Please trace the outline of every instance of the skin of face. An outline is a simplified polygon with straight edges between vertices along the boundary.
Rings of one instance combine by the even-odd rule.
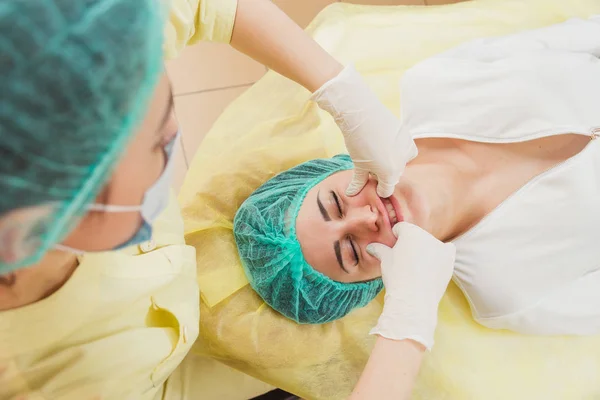
[[[296,234],[306,260],[313,268],[336,281],[346,283],[372,280],[381,276],[380,261],[366,251],[367,247],[370,243],[379,243],[392,247],[397,242],[392,230],[394,219],[387,210],[386,203],[389,201],[397,215],[398,222],[405,221],[422,227],[428,224],[428,208],[425,199],[416,187],[409,180],[404,179],[397,185],[393,195],[385,201],[376,194],[377,181],[372,178],[358,195],[351,197],[345,195],[345,190],[352,179],[352,170],[347,170],[329,176],[310,190],[301,206],[296,222]]]
[[[97,203],[106,204],[133,206],[141,205],[146,192],[157,180],[164,170],[167,159],[164,146],[175,137],[178,127],[173,111],[173,103],[170,83],[165,73],[159,81],[149,105],[148,111],[124,154],[117,165],[111,178],[96,200]],[[143,221],[140,212],[116,213],[90,211],[63,243],[67,246],[88,251],[109,250],[127,241],[137,232]]]
[[[148,104],[147,110],[115,168],[112,175],[96,199],[96,204],[141,206],[146,191],[156,182],[164,170],[167,159],[164,146],[175,137],[178,127],[173,110],[172,92],[166,72],[161,77]],[[51,249],[37,264],[16,271],[0,279],[0,311],[23,306],[48,297],[61,287],[71,276],[78,264],[76,256],[70,253]],[[85,251],[100,251],[109,250],[129,240],[139,229],[143,221],[140,212],[114,213],[99,211],[89,211],[79,222],[74,229],[62,243],[67,246]],[[29,210],[16,210],[14,215],[10,213],[2,218],[11,218]]]

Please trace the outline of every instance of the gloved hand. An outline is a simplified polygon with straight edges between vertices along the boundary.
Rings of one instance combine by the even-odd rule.
[[[434,343],[434,333],[437,322],[438,305],[445,291],[453,273],[455,257],[455,246],[450,243],[443,243],[419,227],[405,222],[395,224],[393,230],[398,239],[393,249],[378,243],[371,243],[367,248],[368,252],[381,260],[382,278],[386,291],[383,310],[376,327],[371,330],[370,334],[378,334],[386,338],[396,340],[411,339],[420,343],[430,350]]]
[[[366,184],[369,178],[369,173],[374,175],[378,181],[377,192],[380,197],[386,198],[392,195],[394,188],[403,172],[406,164],[417,155],[417,148],[409,134],[400,131],[400,120],[381,103],[352,65],[347,65],[340,74],[326,83],[312,95],[311,99],[324,110],[330,113],[343,133],[347,149],[355,165],[354,175],[346,193],[350,196],[358,194]]]

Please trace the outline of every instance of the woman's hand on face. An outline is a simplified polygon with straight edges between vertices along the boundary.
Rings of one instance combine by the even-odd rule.
[[[377,192],[380,197],[387,198],[393,194],[394,188],[403,172],[407,163],[417,155],[417,148],[411,137],[400,129],[400,120],[382,104],[357,71],[350,64],[339,75],[332,79],[315,92],[312,98],[323,109],[332,115],[343,134],[348,152],[355,165],[354,176],[346,192],[350,197],[358,194],[368,182],[370,174],[378,180]]]
[[[454,271],[455,247],[450,243],[443,243],[418,226],[403,222],[394,226],[393,230],[398,239],[393,248],[377,243],[370,244],[366,250],[381,260],[382,278],[386,291],[384,308],[377,325],[370,333],[396,340],[411,339],[420,343],[429,349],[433,346],[433,338],[436,325],[438,306]]]

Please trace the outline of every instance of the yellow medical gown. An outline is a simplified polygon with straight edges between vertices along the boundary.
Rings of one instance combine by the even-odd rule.
[[[172,0],[169,21],[165,30],[165,41],[164,50],[167,58],[172,58],[178,55],[187,44],[194,44],[200,41],[207,41],[229,43],[231,40],[237,7],[237,0]]]
[[[153,240],[121,251],[84,255],[71,278],[53,295],[34,304],[0,313],[0,400],[78,399],[159,399],[165,397],[165,381],[182,361],[198,335],[199,317],[199,293],[197,284],[195,250],[184,242],[181,214],[173,195],[169,207],[155,223]],[[231,39],[237,4],[237,0],[174,0],[171,6],[170,20],[165,29],[165,55],[171,57],[177,55],[186,44],[204,40],[227,42]],[[178,393],[178,382],[169,382],[167,392]]]
[[[175,197],[171,196],[170,205],[155,223],[153,240],[118,252],[87,254],[80,258],[80,264],[66,284],[48,298],[30,305],[0,313],[0,399],[78,399],[157,399],[162,397],[163,385],[165,381],[186,355],[198,334],[199,315],[198,304],[199,293],[196,278],[195,249],[184,244],[182,221]]]

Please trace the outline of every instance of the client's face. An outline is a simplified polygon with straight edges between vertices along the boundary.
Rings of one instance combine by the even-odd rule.
[[[313,268],[336,281],[347,283],[370,280],[381,276],[380,261],[366,252],[367,244],[377,242],[393,247],[396,240],[391,228],[398,222],[406,221],[418,225],[423,220],[424,210],[424,202],[412,185],[406,179],[397,185],[393,196],[388,199],[383,199],[377,196],[376,189],[377,182],[372,178],[358,196],[351,197],[345,196],[345,191],[352,178],[352,171],[348,170],[331,175],[309,191],[300,209],[296,223],[296,231],[305,259]]]

